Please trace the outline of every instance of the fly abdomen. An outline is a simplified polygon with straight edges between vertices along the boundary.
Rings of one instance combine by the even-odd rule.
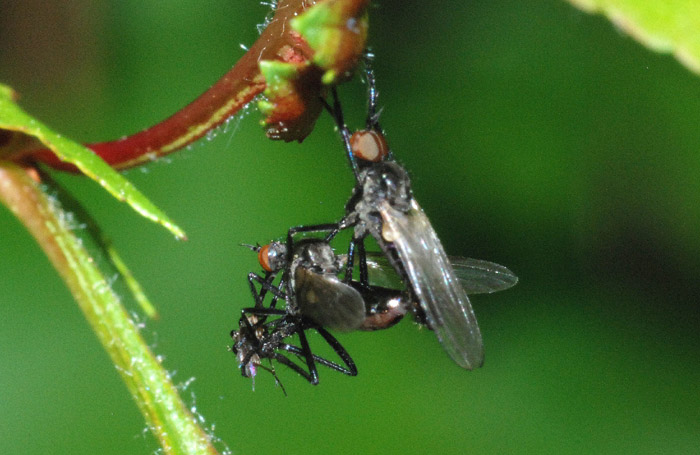
[[[359,291],[365,303],[365,318],[358,330],[371,331],[380,330],[392,327],[400,321],[410,309],[412,305],[411,301],[406,293],[402,291],[378,286],[372,286],[366,287],[357,282],[352,282],[353,287]]]

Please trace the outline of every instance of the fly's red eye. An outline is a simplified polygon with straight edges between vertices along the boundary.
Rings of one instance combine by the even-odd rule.
[[[270,272],[272,271],[269,261],[269,251],[270,245],[268,244],[261,247],[258,252],[258,259],[260,264],[265,271]]]
[[[367,161],[376,162],[382,161],[388,155],[388,145],[383,135],[377,131],[369,130],[361,130],[354,132],[350,139],[350,144],[353,155],[360,159]]]

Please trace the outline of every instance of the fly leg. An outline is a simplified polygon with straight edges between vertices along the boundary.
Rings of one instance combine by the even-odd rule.
[[[364,237],[359,239],[352,239],[356,244],[358,256],[359,256],[360,280],[360,284],[365,288],[369,287],[367,262],[366,253],[364,243]]]
[[[376,132],[383,136],[383,132],[379,122],[379,118],[381,114],[381,109],[378,110],[377,104],[378,92],[376,85],[376,80],[373,69],[374,54],[367,50],[364,55],[365,78],[368,88],[368,110],[366,120],[366,129],[372,131]],[[386,159],[393,160],[393,154],[389,148]]]
[[[263,302],[265,296],[268,291],[273,294],[273,300],[270,307],[274,309],[277,299],[282,299],[286,300],[287,296],[280,288],[271,284],[277,274],[273,272],[266,272],[265,277],[262,277],[252,272],[248,274],[248,280],[250,289],[255,301],[256,308],[264,308]],[[259,283],[261,287],[260,291],[258,292],[255,286],[255,282]]]
[[[381,112],[377,112],[377,104],[378,92],[376,86],[376,80],[372,66],[374,57],[374,54],[370,52],[366,52],[364,56],[365,76],[368,88],[368,109],[366,121],[366,129],[381,132],[381,128],[379,125],[378,120]]]
[[[334,86],[331,91],[332,93],[333,103],[331,106],[325,98],[321,97],[321,102],[334,120],[337,126],[341,136],[345,150],[347,156],[356,180],[359,182],[359,166],[355,157],[352,152],[352,148],[350,144],[350,140],[351,134],[346,124],[345,125],[342,109],[336,88]]]
[[[323,365],[350,376],[357,376],[357,369],[355,364],[349,354],[336,338],[331,335],[328,331],[321,327],[317,327],[316,329],[333,349],[343,362],[347,368],[345,368],[332,362],[325,361],[325,359],[317,359],[317,361]]]
[[[355,263],[356,256],[360,259],[358,260],[360,273],[360,285],[364,288],[369,288],[368,271],[365,248],[364,245],[364,237],[361,238],[353,237],[349,244],[345,274],[343,279],[345,283],[349,283],[352,279]]]
[[[287,236],[287,248],[288,254],[293,254],[293,239],[296,234],[303,233],[327,233],[325,240],[330,242],[340,230],[340,226],[339,223],[328,223],[324,224],[303,226],[296,226],[289,229]]]
[[[301,350],[300,354],[305,360],[307,365],[308,371],[309,376],[305,376],[309,382],[313,385],[318,385],[319,380],[318,377],[318,373],[316,368],[313,354],[311,352],[303,327],[301,327],[298,331],[301,346]]]

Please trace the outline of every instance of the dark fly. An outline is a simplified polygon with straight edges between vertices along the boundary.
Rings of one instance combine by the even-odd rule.
[[[239,330],[231,333],[235,343],[232,350],[237,354],[243,376],[253,376],[261,358],[277,360],[298,372],[313,384],[319,383],[316,362],[349,375],[357,375],[357,370],[350,356],[340,344],[326,329],[349,331],[361,329],[366,319],[366,307],[362,294],[355,287],[338,279],[343,260],[335,254],[329,243],[320,238],[308,238],[294,242],[294,235],[301,232],[317,232],[329,229],[327,225],[293,228],[289,230],[286,243],[276,242],[260,247],[253,247],[258,253],[258,259],[265,272],[264,277],[254,273],[249,273],[249,284],[256,303],[254,308],[245,308],[239,324]],[[334,350],[344,363],[344,367],[312,354],[304,332],[309,329],[315,329]],[[279,352],[287,351],[303,359],[307,365],[305,371]],[[283,340],[295,334],[299,336],[300,347],[289,345]],[[264,302],[267,293],[273,294],[269,307],[265,307]],[[285,301],[284,309],[276,308],[278,300]],[[267,316],[280,316],[270,322],[266,321]],[[280,273],[281,277],[277,285],[272,283]],[[261,287],[259,292],[256,287],[257,283]]]
[[[239,329],[230,333],[234,342],[232,349],[237,358],[243,376],[253,378],[257,375],[258,367],[267,370],[277,377],[271,362],[274,360],[294,370],[312,384],[318,384],[318,376],[315,365],[319,364],[351,376],[357,375],[357,370],[348,353],[337,340],[328,332],[307,319],[292,315],[280,310],[268,308],[245,308],[239,322]],[[342,360],[344,366],[311,353],[305,333],[308,329],[316,329]],[[306,361],[306,369],[283,354],[286,352]],[[289,344],[286,339],[298,334],[302,347]],[[269,360],[272,367],[267,367],[261,363],[265,359]],[[277,316],[269,321],[270,316]]]
[[[483,348],[482,337],[470,302],[429,220],[412,194],[409,176],[405,169],[394,160],[379,125],[376,110],[376,93],[372,72],[367,70],[370,97],[366,128],[351,135],[344,121],[337,95],[333,90],[334,104],[325,106],[335,119],[356,178],[352,196],[346,206],[346,215],[338,226],[338,230],[353,228],[353,235],[348,256],[348,268],[352,269],[354,258],[359,256],[360,284],[369,285],[367,260],[363,241],[369,234],[374,238],[389,262],[404,283],[412,299],[418,303],[419,314],[436,334],[443,347],[456,363],[467,370],[483,365]],[[517,278],[504,267],[493,264],[497,270],[503,271],[507,287],[517,282]]]
[[[391,279],[387,271],[387,265],[380,256],[370,262],[376,283],[362,285],[353,279],[346,266],[347,256],[336,255],[328,240],[337,233],[337,223],[311,226],[301,226],[290,229],[286,243],[276,242],[260,247],[250,247],[258,251],[258,259],[265,272],[264,277],[253,273],[249,274],[250,289],[256,296],[256,305],[260,307],[268,289],[278,296],[281,289],[288,289],[285,295],[286,311],[291,314],[299,314],[314,321],[317,325],[338,331],[371,330],[389,327],[397,322],[409,306],[408,297],[402,289],[403,285]],[[327,233],[326,238],[306,238],[299,241],[293,240],[296,233]],[[379,315],[386,323],[381,326],[366,319],[376,319]],[[270,284],[281,271],[282,277],[278,286]],[[255,287],[257,282],[262,289],[258,295]],[[345,276],[342,281],[338,277],[345,268]],[[276,296],[271,305],[275,307]]]
[[[299,315],[312,320],[320,326],[339,331],[352,331],[360,327],[365,316],[365,305],[361,294],[350,285],[340,280],[338,276],[343,265],[341,258],[337,256],[328,242],[318,238],[307,238],[294,243],[292,238],[295,233],[307,228],[293,228],[286,244],[275,242],[260,248],[259,259],[265,270],[266,266],[264,252],[273,253],[264,277],[253,273],[249,274],[250,290],[255,290],[255,281],[261,285],[261,291],[256,298],[256,306],[261,306],[265,291],[272,292],[276,297],[284,299],[286,312],[292,315]],[[274,276],[282,272],[280,284],[276,287],[271,284]]]

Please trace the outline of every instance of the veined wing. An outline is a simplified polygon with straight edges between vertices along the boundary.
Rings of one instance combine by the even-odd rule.
[[[385,241],[392,242],[396,249],[407,274],[413,291],[426,315],[428,324],[435,332],[443,347],[454,361],[463,368],[470,369],[480,367],[483,363],[483,343],[477,321],[467,295],[458,280],[440,242],[427,217],[414,199],[411,202],[411,209],[407,214],[394,209],[386,201],[379,207],[383,222],[382,235]]]
[[[404,289],[404,284],[402,279],[392,266],[384,253],[380,252],[366,252],[367,265],[368,271],[368,278],[371,285],[378,286],[390,289]]]
[[[488,261],[455,256],[447,256],[452,266],[454,273],[467,295],[490,293],[505,290],[513,286],[518,282],[518,278],[507,267]],[[399,290],[403,285],[401,279],[393,268],[384,254],[380,252],[366,252],[370,284]]]
[[[460,257],[448,256],[454,272],[465,292],[469,295],[498,292],[509,288],[515,285],[518,281],[517,276],[506,267],[489,261]]]
[[[351,331],[359,328],[365,320],[365,308],[364,301],[359,292],[349,285],[344,283],[332,275],[320,275],[302,267],[297,267],[295,271],[295,291],[297,303],[302,314],[324,327],[341,331]]]

